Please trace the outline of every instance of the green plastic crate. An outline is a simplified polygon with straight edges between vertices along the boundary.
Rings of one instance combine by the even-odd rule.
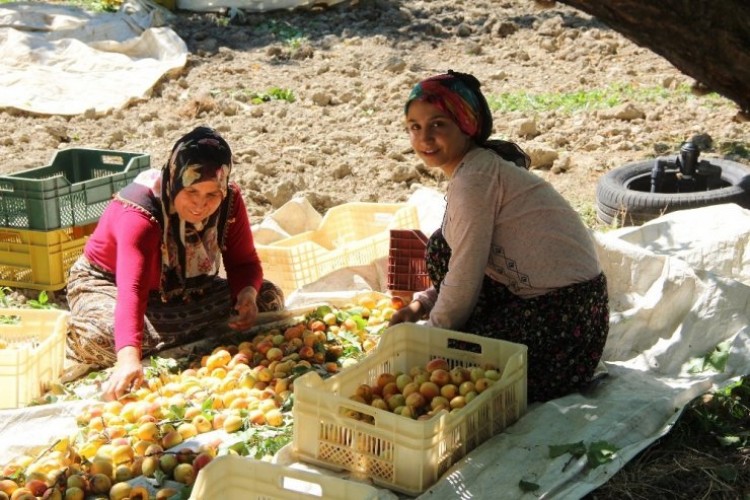
[[[150,155],[143,153],[77,148],[58,151],[53,157],[51,165],[0,176],[0,227],[46,231],[87,224],[98,221],[108,203],[116,192],[129,183],[141,172],[150,168]]]

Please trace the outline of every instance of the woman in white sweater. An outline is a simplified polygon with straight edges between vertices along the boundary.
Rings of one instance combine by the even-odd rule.
[[[412,90],[405,107],[406,125],[414,151],[429,168],[440,168],[449,179],[446,210],[442,226],[429,239],[426,264],[434,286],[415,295],[413,301],[394,315],[391,324],[426,318],[428,325],[502,339],[528,345],[528,401],[545,401],[584,388],[591,380],[605,344],[609,325],[607,286],[590,232],[566,200],[547,182],[528,170],[529,158],[513,143],[489,140],[492,127],[492,116],[477,79],[471,75],[451,71],[423,80]]]

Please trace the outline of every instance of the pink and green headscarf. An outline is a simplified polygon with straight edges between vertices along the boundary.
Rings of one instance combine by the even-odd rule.
[[[492,116],[485,98],[479,89],[480,83],[474,76],[449,70],[447,73],[434,76],[421,81],[412,89],[405,106],[405,112],[407,112],[410,104],[417,99],[434,105],[453,119],[463,133],[475,140],[476,143],[481,145],[489,138],[492,128]]]
[[[416,100],[427,102],[437,107],[454,121],[463,133],[470,137],[478,146],[492,150],[506,160],[522,168],[529,169],[531,165],[530,157],[515,143],[498,139],[489,139],[492,131],[493,123],[492,114],[486,99],[480,89],[480,83],[473,75],[450,70],[446,73],[434,76],[421,81],[412,89],[405,106],[406,114],[411,103]]]

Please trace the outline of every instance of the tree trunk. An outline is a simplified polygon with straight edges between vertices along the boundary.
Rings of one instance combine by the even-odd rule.
[[[737,103],[742,111],[750,114],[750,0],[557,0],[562,3],[583,11],[611,27],[635,43],[649,49],[663,57],[684,73],[714,91]]]

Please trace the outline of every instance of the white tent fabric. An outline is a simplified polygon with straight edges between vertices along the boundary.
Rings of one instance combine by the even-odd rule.
[[[750,268],[747,249],[750,212],[731,204],[667,214],[640,227],[595,233],[598,250],[609,284],[611,314],[610,331],[603,358],[609,375],[590,392],[566,396],[549,402],[529,406],[526,415],[502,433],[485,442],[452,467],[421,499],[488,498],[580,498],[604,483],[644,448],[668,432],[686,404],[693,398],[750,373],[750,286],[747,279]],[[49,445],[49,439],[75,428],[75,408],[80,402],[0,412],[0,464],[25,447]],[[335,280],[325,278],[293,295],[287,305],[294,308],[329,297],[340,297],[370,288],[377,291],[383,272],[361,268],[338,272]],[[550,459],[549,446],[582,442],[587,446],[604,440],[619,448],[612,462],[594,468],[584,460],[570,461],[570,454]],[[701,360],[721,344],[729,346],[726,366],[720,371],[713,368],[694,370]],[[276,455],[276,463],[329,474],[335,473],[296,461],[289,446]],[[415,193],[422,214],[439,214],[443,197]],[[539,490],[526,494],[518,487],[521,480],[539,485]],[[426,233],[434,228],[434,218],[423,218],[421,229]],[[382,488],[380,498],[392,498],[397,496]],[[332,287],[349,283],[350,289]],[[432,210],[423,210],[432,202]]]
[[[8,3],[0,5],[0,89],[0,108],[11,108],[41,114],[77,115],[92,110],[101,113],[120,108],[132,101],[147,97],[155,83],[166,74],[184,67],[187,59],[187,48],[183,40],[170,28],[162,26],[170,12],[149,0],[126,0],[119,12],[92,14],[74,6],[33,2]]]

